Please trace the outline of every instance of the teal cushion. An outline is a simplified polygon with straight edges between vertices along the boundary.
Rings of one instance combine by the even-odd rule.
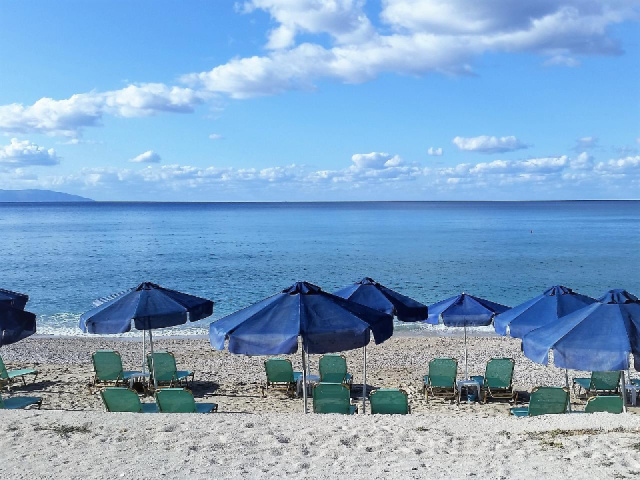
[[[217,405],[212,403],[196,403],[196,412],[199,413],[209,413],[215,410],[217,410]]]
[[[528,416],[529,412],[529,411],[528,407],[520,407],[516,408],[511,408],[510,411],[511,414],[518,417],[527,416]]]

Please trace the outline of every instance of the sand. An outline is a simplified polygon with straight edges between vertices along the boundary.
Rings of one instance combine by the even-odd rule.
[[[401,336],[367,349],[367,388],[403,388],[410,394],[411,416],[374,416],[302,415],[302,400],[275,391],[262,395],[264,357],[248,357],[213,351],[205,338],[157,340],[155,348],[175,352],[179,367],[197,372],[193,391],[198,401],[217,402],[220,412],[208,415],[146,415],[105,413],[96,389],[89,388],[92,375],[90,353],[103,347],[120,351],[126,369],[138,369],[141,362],[141,342],[89,337],[78,338],[38,337],[0,349],[0,354],[10,368],[35,367],[41,371],[36,383],[3,390],[3,396],[37,395],[43,398],[42,411],[1,411],[4,433],[0,434],[0,478],[145,478],[268,478],[278,476],[377,478],[459,478],[464,477],[507,478],[526,476],[551,478],[626,477],[640,474],[640,418],[635,407],[626,415],[594,414],[557,415],[534,418],[515,418],[508,416],[509,402],[460,403],[438,400],[427,403],[419,390],[430,358],[453,355],[460,360],[459,377],[464,371],[461,337],[419,337]],[[516,360],[514,382],[523,400],[535,385],[564,385],[564,370],[534,364],[522,356],[518,340],[499,337],[469,338],[469,374],[482,374],[488,358],[508,355]],[[353,402],[360,404],[362,351],[346,352],[350,372],[354,375]],[[585,402],[573,396],[572,409],[581,411]],[[311,356],[311,373],[317,371],[317,356]],[[296,369],[300,367],[300,355],[290,357]],[[572,377],[586,372],[569,372]]]

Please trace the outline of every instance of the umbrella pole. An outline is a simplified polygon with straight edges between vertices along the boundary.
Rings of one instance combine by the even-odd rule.
[[[621,372],[621,381],[622,391],[621,389],[623,404],[623,412],[626,413],[627,411],[626,392],[626,388],[625,373],[623,369]]]
[[[150,346],[151,356],[151,365],[152,373],[151,371],[153,378],[154,390],[157,390],[157,381],[155,369],[154,353],[153,346],[152,334],[152,330],[150,328],[149,333]]]
[[[142,354],[143,352],[142,359],[142,374],[144,375],[146,371],[146,332],[147,331],[143,330],[143,338],[142,347],[143,345]]]
[[[467,336],[466,321],[464,324],[464,339],[465,359],[465,380],[468,380],[468,361],[467,340]]]
[[[305,353],[304,344],[302,346],[302,363],[303,385],[303,410],[305,414],[308,413],[307,400],[307,374],[305,357]]]
[[[565,377],[566,387],[569,391],[569,397],[568,408],[568,412],[571,413],[571,391],[569,386],[569,382],[568,369],[565,369]]]
[[[365,414],[366,412],[367,382],[366,384],[366,345],[364,345],[363,348],[363,373],[362,396],[362,413]]]

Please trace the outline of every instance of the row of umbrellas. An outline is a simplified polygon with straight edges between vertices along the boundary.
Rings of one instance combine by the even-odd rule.
[[[526,356],[539,363],[547,364],[550,350],[554,352],[554,364],[559,367],[581,370],[624,370],[629,368],[629,354],[634,353],[636,366],[640,366],[640,300],[624,290],[612,290],[597,300],[577,293],[566,287],[554,286],[535,298],[512,308],[464,293],[428,306],[398,293],[368,278],[330,294],[310,283],[299,282],[265,299],[210,324],[210,341],[213,348],[221,350],[226,346],[231,353],[254,355],[290,354],[297,352],[299,338],[302,343],[303,367],[307,362],[305,354],[321,354],[363,348],[366,373],[366,347],[372,335],[376,344],[386,341],[393,334],[393,317],[406,322],[424,322],[465,328],[465,377],[468,373],[466,358],[466,327],[493,325],[497,333],[523,339],[523,350]],[[148,333],[150,346],[153,353],[152,329],[179,325],[209,317],[213,311],[212,301],[161,287],[152,283],[142,283],[138,287],[94,301],[95,307],[81,316],[79,325],[83,332],[109,334],[129,332],[132,327]],[[12,343],[35,332],[35,316],[23,310],[29,297],[0,289],[0,327],[2,331],[2,344]],[[143,359],[146,354],[146,345],[143,340]],[[24,330],[20,332],[16,325],[24,325]]]

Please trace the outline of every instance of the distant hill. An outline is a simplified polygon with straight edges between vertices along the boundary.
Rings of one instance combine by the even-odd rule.
[[[26,190],[0,190],[0,202],[93,202],[94,200],[80,196],[47,190],[28,189]]]

